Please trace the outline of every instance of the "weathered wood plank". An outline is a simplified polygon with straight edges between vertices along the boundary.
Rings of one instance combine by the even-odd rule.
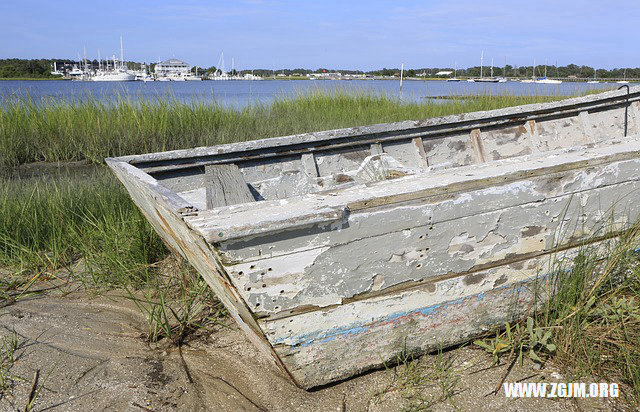
[[[410,290],[359,301],[287,318],[259,321],[266,335],[293,375],[306,388],[325,384],[394,362],[401,353],[418,355],[465,341],[484,332],[488,332],[528,313],[536,303],[542,303],[549,292],[553,293],[554,280],[565,273],[561,270],[553,274],[548,273],[550,262],[569,264],[581,248],[573,248],[553,255],[540,257],[471,274],[424,284]],[[609,240],[591,246],[604,250],[609,246]]]
[[[635,134],[640,134],[640,102],[631,102],[630,104],[628,116],[629,116],[628,132],[628,136],[633,135],[635,130]],[[631,124],[635,124],[635,128],[631,128]],[[633,119],[633,122],[630,120]]]
[[[315,160],[315,156],[311,153],[307,154],[303,154],[301,157],[301,161],[304,173],[310,177],[318,177],[319,175],[317,165]]]
[[[424,143],[422,138],[413,138],[412,141],[413,145],[415,146],[415,150],[417,150],[419,161],[419,165],[422,167],[429,167],[429,164],[424,147]]]
[[[370,147],[370,151],[371,155],[378,155],[384,153],[384,151],[382,145],[378,142],[374,143],[372,143]]]
[[[302,308],[314,311],[324,306],[340,304],[351,298],[365,299],[369,295],[399,285],[410,287],[414,283],[449,274],[473,272],[484,267],[500,265],[525,259],[529,256],[553,253],[556,248],[577,242],[589,242],[601,232],[603,224],[623,226],[634,221],[640,213],[640,204],[627,202],[638,190],[638,181],[630,181],[625,183],[606,185],[597,189],[580,191],[540,201],[524,203],[487,213],[475,214],[444,221],[438,218],[437,211],[443,209],[457,209],[463,215],[480,198],[471,193],[467,199],[463,197],[423,207],[416,205],[396,207],[388,214],[376,213],[359,222],[362,226],[375,224],[393,227],[393,219],[415,221],[416,226],[369,237],[345,227],[345,237],[352,236],[344,243],[275,257],[226,267],[233,281],[254,313],[273,316]],[[528,196],[525,191],[515,191],[512,195],[500,190],[495,196],[513,197]],[[616,216],[616,221],[608,221],[607,216]],[[434,218],[430,224],[422,225],[430,217]],[[425,215],[424,221],[419,221],[421,213]],[[605,179],[605,173],[598,176]]]
[[[275,220],[278,213],[286,213],[286,220],[295,219],[295,214],[306,215],[307,211],[322,207],[348,208],[352,214],[356,211],[394,203],[414,201],[435,196],[450,196],[454,193],[487,188],[568,171],[600,166],[617,161],[623,161],[640,157],[640,142],[637,135],[635,139],[616,144],[613,140],[610,146],[533,155],[522,157],[516,162],[509,159],[458,169],[452,173],[446,170],[407,177],[390,181],[355,187],[350,190],[331,194],[312,194],[304,197],[278,201],[272,201],[241,205],[227,210],[201,212],[198,216],[186,219],[190,226],[201,233],[211,242],[223,242],[228,238],[219,236],[220,230],[238,224],[249,228],[251,224],[262,226],[259,219],[253,219],[256,212],[265,213],[272,207]],[[276,253],[275,247],[270,253]]]
[[[206,199],[207,209],[213,209],[222,206],[226,206],[256,201],[255,198],[251,192],[241,173],[239,168],[234,164],[225,164],[223,165],[209,165],[205,167]]]
[[[346,304],[321,311],[307,313],[289,318],[262,321],[261,325],[276,351],[298,382],[307,388],[332,382],[394,361],[403,351],[415,355],[458,343],[519,317],[531,308],[535,292],[544,293],[545,277],[537,277],[539,269],[545,267],[546,259],[530,259],[521,265],[495,268],[474,274],[427,284],[417,289]]]
[[[579,116],[580,125],[585,136],[585,140],[590,143],[595,141],[593,134],[593,126],[590,120],[588,111],[580,111]]]
[[[540,153],[542,150],[542,146],[538,132],[536,126],[536,120],[530,120],[525,123],[525,127],[528,131],[532,149],[533,153]]]

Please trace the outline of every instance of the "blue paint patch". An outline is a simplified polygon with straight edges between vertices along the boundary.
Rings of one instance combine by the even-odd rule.
[[[377,320],[366,323],[361,322],[339,327],[332,328],[325,331],[318,331],[289,338],[281,338],[272,343],[275,345],[284,344],[285,340],[293,339],[294,343],[289,345],[292,349],[298,347],[306,347],[313,344],[320,344],[332,341],[339,337],[363,334],[368,332],[371,329],[381,324],[392,323],[406,317],[424,316],[426,317],[431,316],[449,307],[461,304],[466,300],[477,299],[477,301],[481,301],[485,299],[487,292],[481,292],[476,294],[422,308],[409,311],[397,312],[381,318]],[[513,284],[501,286],[490,291],[509,294],[518,294],[526,291],[528,285],[540,281],[546,280],[550,275],[546,274],[533,279],[521,282],[515,285]]]

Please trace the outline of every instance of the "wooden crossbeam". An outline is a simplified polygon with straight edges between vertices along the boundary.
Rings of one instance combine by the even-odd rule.
[[[222,164],[218,165],[205,165],[206,199],[207,209],[212,209],[217,207],[252,202],[256,200],[251,192],[239,168],[234,164]]]

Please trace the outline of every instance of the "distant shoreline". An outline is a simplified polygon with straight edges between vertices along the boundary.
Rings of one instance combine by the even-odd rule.
[[[59,80],[63,80],[67,81],[72,79],[58,78],[35,78],[23,77],[19,77],[17,78],[0,78],[0,81],[42,81]]]
[[[341,81],[374,80],[400,81],[400,77],[393,77],[345,78],[313,78],[298,76],[289,76],[285,77],[264,77],[260,81],[270,81],[279,80],[290,81],[294,80],[321,81]],[[73,81],[69,78],[40,78],[18,77],[16,78],[0,78],[0,81],[53,81],[57,80],[62,81]],[[449,78],[433,77],[404,77],[402,81],[447,81]],[[568,83],[583,83],[593,80],[590,78],[581,78],[569,79],[563,78],[562,81]],[[622,79],[599,79],[599,83],[615,83]],[[528,77],[511,77],[507,80],[512,81],[528,80]],[[464,82],[474,78],[459,77],[458,80]],[[625,79],[630,83],[636,83],[640,81],[639,79]],[[204,78],[203,81],[219,81]],[[224,80],[228,82],[233,80]]]

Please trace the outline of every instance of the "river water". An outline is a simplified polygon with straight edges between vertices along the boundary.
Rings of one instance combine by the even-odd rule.
[[[279,97],[290,97],[319,89],[329,91],[340,90],[370,93],[380,93],[407,101],[417,102],[439,97],[470,95],[576,95],[592,90],[611,90],[617,88],[618,84],[607,83],[589,84],[581,82],[556,84],[536,84],[515,82],[497,83],[482,83],[408,80],[403,82],[402,91],[398,80],[284,80],[238,81],[136,82],[117,82],[111,83],[52,80],[50,81],[0,81],[0,104],[12,96],[30,96],[37,101],[43,98],[49,98],[80,101],[89,97],[106,100],[119,96],[152,99],[177,99],[186,103],[195,101],[220,104],[225,106],[241,108],[251,104],[260,103],[267,104]]]

